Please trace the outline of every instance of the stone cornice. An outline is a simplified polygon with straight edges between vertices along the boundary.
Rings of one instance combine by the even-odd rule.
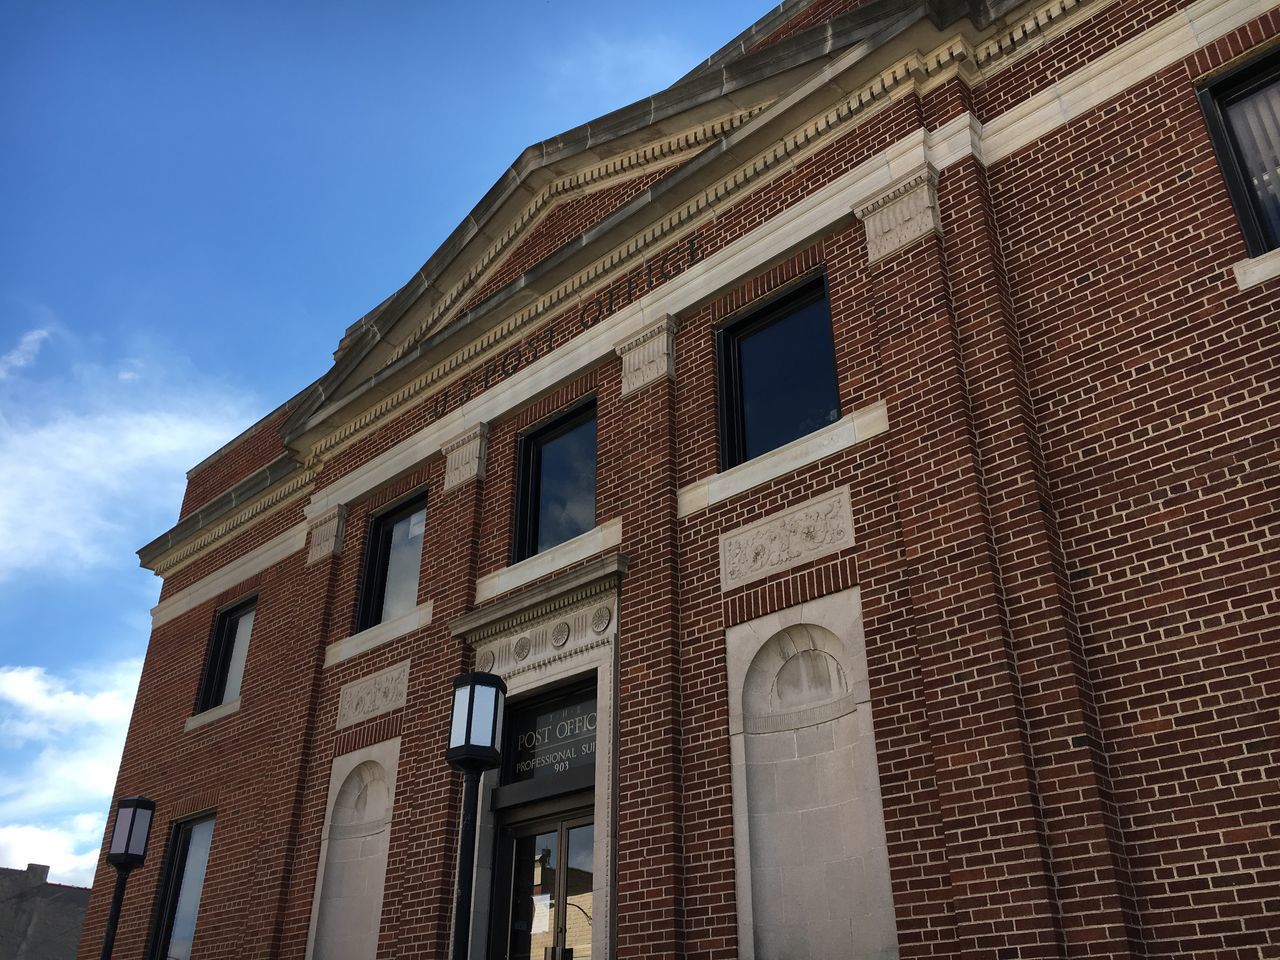
[[[550,577],[546,580],[519,590],[503,599],[461,616],[450,624],[451,633],[473,647],[489,638],[558,611],[616,590],[629,562],[625,556],[614,553]]]
[[[959,33],[926,51],[908,52],[856,86],[830,108],[774,141],[681,203],[672,203],[668,195],[689,190],[687,183],[702,171],[697,161],[691,162],[581,236],[580,248],[604,237],[616,223],[633,217],[652,206],[666,212],[661,219],[633,229],[627,239],[375,403],[318,439],[308,452],[308,463],[324,458],[417,399],[476,368],[488,354],[499,351],[578,298],[586,298],[667,245],[679,235],[704,224],[741,197],[757,189],[907,95],[921,95],[955,76],[973,84],[1005,68],[1116,0],[1051,0],[1033,6],[986,40],[975,44]],[[554,271],[575,249],[553,255],[473,310],[462,312],[456,299],[453,308],[438,307],[406,339],[387,368],[388,374],[400,361],[421,359],[423,345],[436,329],[460,328],[483,315],[508,310],[514,291],[527,298],[541,278]],[[860,47],[844,52],[822,75],[723,136],[718,154],[731,155],[779,110],[865,62],[867,52]]]
[[[367,409],[321,436],[309,451],[308,470],[279,489],[269,489],[232,516],[211,528],[221,514],[206,517],[204,507],[189,531],[181,524],[140,551],[145,564],[162,574],[171,573],[255,519],[284,506],[311,483],[325,457],[406,407],[409,403],[475,369],[485,357],[536,328],[551,312],[598,288],[678,235],[707,220],[748,191],[756,188],[905,95],[924,92],[954,76],[970,83],[982,82],[1108,6],[1117,0],[1053,0],[1033,5],[981,42],[956,36],[925,53],[915,52],[901,57],[855,89],[832,108],[775,143],[769,152],[758,154],[675,210],[662,192],[649,191],[618,213],[632,213],[648,204],[670,212],[654,225],[634,231],[627,241],[437,363]],[[1188,21],[1194,25],[1220,8],[1231,8],[1232,23],[1240,17],[1237,0],[1203,0],[1151,28],[1152,37],[1166,30],[1166,23]],[[728,153],[773,112],[757,113],[722,138],[719,153]],[[1002,116],[986,126],[1002,132],[1021,126]],[[486,302],[485,312],[510,309],[500,295]],[[983,129],[975,126],[973,154],[982,159]],[[1228,28],[1216,25],[1197,42],[1201,47]],[[680,186],[681,170],[662,181],[668,192]],[[410,353],[398,363],[416,363],[431,353]],[[1125,44],[1125,49],[1144,43],[1143,36]],[[1144,75],[1142,66],[1133,67],[1134,79]],[[561,266],[553,257],[546,270]],[[823,73],[828,80],[838,73],[833,69]],[[527,289],[529,273],[518,282]],[[591,239],[604,232],[593,227]],[[1008,150],[1001,147],[994,156],[1003,156]]]
[[[248,524],[292,502],[308,492],[318,470],[308,469],[272,489],[240,511],[213,526],[201,529],[200,533],[168,551],[155,554],[149,559],[139,550],[142,564],[160,576],[170,575],[194,560],[208,548],[227,539]]]

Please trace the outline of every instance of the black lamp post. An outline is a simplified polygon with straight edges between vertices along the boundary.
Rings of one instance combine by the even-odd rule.
[[[506,686],[499,676],[482,672],[472,672],[457,677],[454,682],[454,698],[449,744],[444,756],[449,765],[462,772],[464,786],[459,857],[455,898],[453,960],[467,960],[474,865],[474,850],[476,830],[476,811],[481,773],[498,766],[501,760],[500,741]]]
[[[115,821],[107,857],[107,861],[116,868],[117,876],[101,954],[101,960],[110,960],[112,953],[128,875],[131,870],[143,864],[146,854],[155,806],[154,802],[143,796],[121,798],[117,806]]]

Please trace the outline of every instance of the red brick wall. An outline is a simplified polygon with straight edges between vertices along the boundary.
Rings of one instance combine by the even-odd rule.
[[[472,308],[536,265],[567,242],[603,220],[678,167],[678,163],[661,170],[641,175],[617,184],[569,199],[556,205],[515,248],[465,305],[465,309]]]
[[[180,515],[184,517],[274,460],[286,452],[279,430],[292,408],[287,405],[273,413],[252,428],[248,435],[238,438],[233,445],[210,462],[190,471]]]
[[[943,232],[869,266],[862,225],[847,222],[680,320],[675,377],[622,397],[620,361],[605,362],[490,426],[487,477],[444,494],[441,456],[350,506],[341,556],[307,566],[299,553],[154,631],[117,792],[155,795],[160,823],[215,805],[218,815],[196,957],[303,957],[332,757],[394,735],[403,738],[379,956],[443,958],[447,946],[459,788],[441,762],[450,678],[467,662],[447,624],[470,607],[476,579],[508,562],[517,434],[594,390],[599,416],[597,519],[622,518],[627,568],[620,607],[617,874],[617,955],[726,959],[738,956],[724,629],[853,585],[860,587],[894,899],[902,957],[1266,957],[1280,945],[1280,790],[1276,482],[1280,280],[1240,292],[1230,267],[1246,253],[1194,96],[1193,79],[1280,30],[1272,14],[986,169],[970,158],[946,168],[937,185]],[[677,521],[676,489],[717,471],[713,327],[821,269],[828,280],[842,411],[885,401],[890,431]],[[971,109],[998,111],[1145,24],[1123,1],[976,91],[946,83],[923,103],[907,98],[728,209],[695,234],[706,257],[903,136]],[[351,633],[370,513],[419,487],[429,499],[420,599],[434,602],[431,625],[329,669],[321,667],[324,646]],[[719,582],[718,534],[846,483],[853,490],[854,547],[722,595]],[[185,734],[216,607],[256,588],[260,603],[239,714]],[[499,362],[344,447],[324,465],[324,487],[517,369]],[[339,734],[334,728],[341,685],[407,658],[413,662],[406,708]],[[167,580],[166,597],[301,520],[301,503],[270,516]],[[131,879],[117,955],[140,956],[161,857]],[[582,331],[577,303],[523,341],[521,364]],[[96,956],[111,880],[102,867],[80,956]]]

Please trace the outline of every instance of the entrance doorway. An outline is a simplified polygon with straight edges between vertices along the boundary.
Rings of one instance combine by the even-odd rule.
[[[501,899],[508,908],[505,917],[494,917],[500,926],[495,930],[494,945],[506,948],[496,953],[507,960],[590,960],[594,916],[593,887],[594,824],[590,812],[515,825],[502,829],[499,842],[498,889],[507,894]]]
[[[594,769],[597,725],[594,676],[508,706],[504,737],[504,766],[499,786],[493,792],[491,806],[497,819],[489,955],[490,960],[591,960],[594,925],[596,921],[595,880]]]

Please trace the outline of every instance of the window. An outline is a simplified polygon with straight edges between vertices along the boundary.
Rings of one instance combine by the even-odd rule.
[[[214,816],[177,824],[171,839],[164,877],[160,891],[157,935],[152,953],[153,960],[186,960],[190,957],[212,838]]]
[[[1250,254],[1255,256],[1280,247],[1280,55],[1280,50],[1267,57],[1231,71],[1200,91],[1200,98],[1232,201],[1240,220]]]
[[[426,516],[425,498],[420,497],[372,518],[360,609],[359,630],[409,614],[416,607],[420,576]]]
[[[596,407],[593,399],[522,437],[518,452],[518,495],[513,560],[519,561],[588,531],[595,526],[596,450]]]
[[[239,697],[247,652],[255,616],[256,600],[251,600],[220,613],[215,621],[205,675],[198,703],[198,711],[203,711],[235,700]]]
[[[748,316],[718,331],[721,456],[721,469],[733,467],[808,434],[840,418],[831,324],[824,280],[801,287]]]

